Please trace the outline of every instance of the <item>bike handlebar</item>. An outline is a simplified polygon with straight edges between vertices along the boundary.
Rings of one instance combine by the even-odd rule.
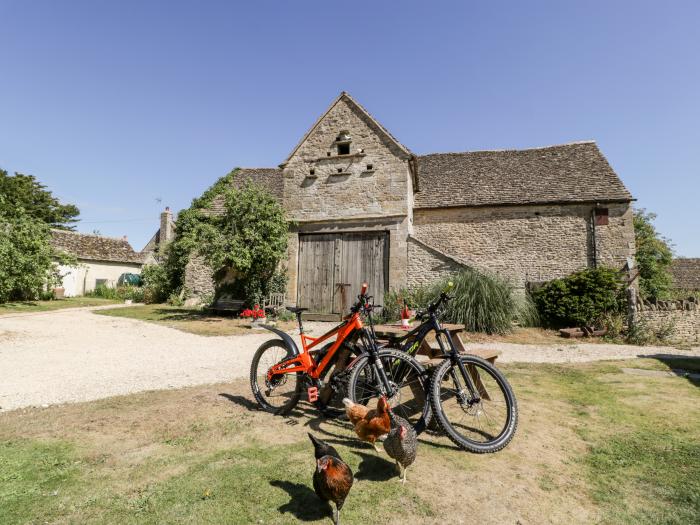
[[[447,291],[442,291],[437,301],[428,305],[428,307],[424,310],[420,310],[416,312],[416,318],[421,319],[427,315],[434,314],[443,303],[452,299],[452,296],[448,295]],[[448,284],[451,285],[451,282]]]

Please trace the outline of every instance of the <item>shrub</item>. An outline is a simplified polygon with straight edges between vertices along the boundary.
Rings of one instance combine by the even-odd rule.
[[[159,264],[150,264],[143,267],[141,277],[143,281],[144,295],[144,301],[148,303],[160,303],[165,302],[170,294],[170,279],[166,267]]]
[[[93,290],[85,294],[87,297],[95,297],[114,300],[131,300],[135,302],[144,302],[145,292],[143,288],[129,285],[114,287],[110,287],[103,285],[99,285]]]
[[[409,288],[402,288],[398,290],[391,290],[384,294],[383,307],[379,318],[384,322],[393,322],[399,320],[401,310],[405,302],[411,309],[424,309],[439,296],[441,281],[430,284],[416,286]]]
[[[547,325],[553,327],[590,326],[603,323],[606,315],[624,312],[626,303],[625,286],[618,271],[609,268],[587,269],[576,272],[567,277],[550,281],[532,294],[542,321]]]

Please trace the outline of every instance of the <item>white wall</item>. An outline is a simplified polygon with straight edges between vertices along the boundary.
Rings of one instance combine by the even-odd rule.
[[[115,287],[118,279],[123,273],[141,274],[141,264],[116,263],[79,260],[79,266],[59,266],[59,271],[62,276],[62,285],[65,290],[65,296],[69,297],[80,296],[95,289],[97,279],[105,279],[107,287]]]

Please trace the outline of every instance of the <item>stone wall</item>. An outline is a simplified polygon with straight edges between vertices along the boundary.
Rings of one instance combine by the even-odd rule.
[[[635,320],[644,322],[648,328],[655,332],[670,332],[668,339],[672,342],[694,343],[700,341],[700,307],[696,299],[692,298],[688,300],[676,301],[659,301],[652,303],[648,302],[638,303],[635,315]]]
[[[407,283],[409,287],[428,284],[440,278],[445,277],[458,271],[461,267],[460,263],[436,251],[425,244],[413,238],[409,238],[408,245],[408,276]]]
[[[412,191],[407,154],[391,140],[354,104],[342,97],[321,119],[283,167],[284,191],[284,206],[293,221],[318,221],[398,215],[409,215],[408,196]],[[350,138],[350,155],[338,155],[336,139],[340,131],[348,131]]]
[[[490,270],[510,279],[519,287],[524,287],[527,282],[540,282],[562,277],[593,264],[593,237],[590,205],[533,205],[437,209],[418,209],[414,211],[414,232],[416,239],[421,240],[437,251],[478,269]],[[631,207],[627,204],[609,204],[609,224],[596,226],[597,264],[621,268],[628,257],[633,257],[635,249]],[[416,283],[427,279],[426,275],[441,276],[441,270],[433,270],[434,261],[424,255],[417,255],[421,250],[410,248],[409,253],[418,258],[409,262],[409,282]]]
[[[360,108],[346,97],[341,97],[320,120],[283,166],[283,204],[295,228],[289,237],[287,269],[289,277],[287,295],[289,302],[295,302],[297,294],[298,250],[298,233],[325,233],[384,230],[389,232],[389,286],[397,288],[407,284],[407,240],[412,212],[413,188],[407,153],[394,141]],[[336,139],[341,131],[347,131],[350,139],[350,155],[339,155]]]
[[[215,285],[212,276],[212,270],[201,256],[191,255],[185,269],[185,280],[184,285],[186,290],[187,296],[195,300],[190,302],[197,302],[208,295],[213,295],[215,291]]]

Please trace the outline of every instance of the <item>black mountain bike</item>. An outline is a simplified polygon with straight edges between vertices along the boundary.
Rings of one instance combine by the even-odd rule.
[[[501,372],[488,361],[473,355],[458,353],[449,332],[442,328],[438,316],[440,306],[450,300],[450,296],[444,291],[437,301],[429,305],[426,310],[417,312],[416,316],[422,323],[404,336],[393,340],[391,344],[414,357],[429,332],[434,331],[443,362],[434,369],[429,385],[428,394],[433,416],[440,427],[455,444],[466,450],[477,453],[491,453],[503,449],[512,439],[516,430],[518,417],[517,402],[511,386]]]

